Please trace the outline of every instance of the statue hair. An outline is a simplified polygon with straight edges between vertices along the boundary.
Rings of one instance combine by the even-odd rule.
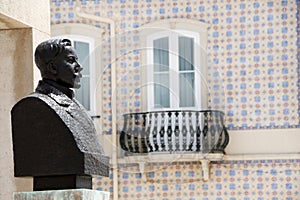
[[[38,68],[40,69],[42,76],[46,74],[47,72],[47,65],[57,57],[60,53],[64,51],[67,46],[71,46],[71,41],[68,39],[50,39],[39,44],[36,49],[35,52],[34,56],[35,58],[35,62]]]

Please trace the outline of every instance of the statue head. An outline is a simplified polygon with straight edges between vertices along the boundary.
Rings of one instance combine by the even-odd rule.
[[[64,87],[71,88],[80,88],[80,81],[82,68],[78,61],[77,54],[71,44],[71,41],[67,39],[51,39],[46,41],[45,41],[38,45],[35,51],[35,62],[41,73],[42,78],[54,81],[58,84]]]

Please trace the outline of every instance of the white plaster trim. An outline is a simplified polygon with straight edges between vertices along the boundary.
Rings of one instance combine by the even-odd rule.
[[[262,129],[264,130],[258,129],[260,130],[241,130],[229,131],[229,144],[225,150],[227,155],[242,154],[253,154],[251,155],[262,154],[270,155],[275,154],[292,154],[296,153],[296,154],[300,153],[300,129]]]
[[[186,153],[168,154],[170,153],[162,154],[163,153],[158,154],[152,153],[153,154],[141,155],[133,156],[129,156],[122,158],[119,159],[119,164],[138,163],[142,162],[147,163],[152,163],[181,162],[188,162],[202,160],[206,159],[211,161],[222,160],[224,156],[225,155],[220,153],[212,154],[208,154],[190,153]]]
[[[201,163],[202,177],[202,181],[209,181],[210,175],[210,165],[211,161],[234,161],[257,160],[291,160],[300,159],[300,153],[296,154],[258,154],[246,155],[248,154],[240,155],[225,155],[221,153],[217,153],[215,154],[211,153],[207,154],[191,153],[181,153],[176,154],[152,154],[132,156],[125,157],[118,160],[120,164],[138,164],[140,174],[142,175],[142,179],[147,183],[147,177],[146,172],[147,174],[147,163],[163,163],[184,162],[188,162],[197,161]]]
[[[152,28],[156,27],[170,29],[181,29],[198,32],[206,32],[207,30],[210,26],[209,24],[205,23],[195,20],[190,19],[172,18],[173,19],[168,19],[160,20],[145,24],[140,28],[147,28],[151,27]]]
[[[286,153],[288,154],[250,154],[232,155],[225,155],[223,158],[223,160],[230,161],[236,161],[253,160],[289,160],[293,160],[300,159],[300,153],[296,153],[290,154]]]
[[[59,24],[51,25],[51,34],[52,36],[67,35],[79,35],[91,37],[97,40],[101,41],[102,34],[104,33],[104,30],[99,28],[94,27],[90,25],[81,24],[71,23],[62,23],[64,24]]]
[[[119,164],[139,163],[143,162],[144,163],[150,163],[183,162],[189,162],[201,160],[220,161],[222,160],[227,161],[234,161],[257,160],[293,160],[300,159],[300,153],[284,154],[244,154],[228,155],[224,155],[219,153],[213,154],[201,154],[195,153],[181,154],[177,153],[179,154],[152,154],[144,155],[130,156],[122,158],[119,158]]]

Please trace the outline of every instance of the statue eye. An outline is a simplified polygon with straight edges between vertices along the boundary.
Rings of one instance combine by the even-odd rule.
[[[73,63],[76,61],[74,57],[69,57],[68,60],[68,62],[72,64]]]

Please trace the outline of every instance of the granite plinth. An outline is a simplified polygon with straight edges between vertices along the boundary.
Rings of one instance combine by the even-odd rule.
[[[71,190],[55,190],[43,191],[23,192],[18,192],[14,193],[14,200],[109,200],[109,196],[110,196],[109,192],[85,189],[75,189]]]

